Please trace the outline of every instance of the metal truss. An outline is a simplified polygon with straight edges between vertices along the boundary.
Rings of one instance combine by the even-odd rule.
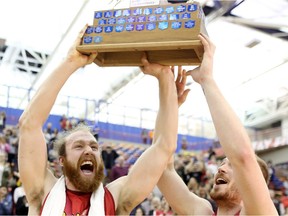
[[[288,91],[285,95],[274,99],[268,98],[263,99],[259,101],[256,103],[258,108],[257,109],[252,111],[252,112],[247,111],[246,116],[245,122],[245,126],[249,127],[260,128],[266,127],[278,121],[280,121],[288,116]]]
[[[45,65],[49,56],[47,53],[39,52],[21,47],[17,47],[9,46],[4,45],[0,50],[0,63],[1,65],[8,64],[13,65],[13,69],[20,72],[23,72],[31,74],[38,74],[40,71],[43,65]]]

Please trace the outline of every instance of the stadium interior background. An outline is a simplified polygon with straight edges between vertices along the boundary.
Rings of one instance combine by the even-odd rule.
[[[217,48],[215,56],[215,77],[225,95],[247,129],[256,153],[266,161],[271,161],[277,170],[279,177],[288,177],[288,31],[288,0],[256,0],[242,1],[236,0],[224,1],[200,0],[206,17],[206,27]],[[130,1],[105,0],[97,1],[88,0],[38,1],[22,1],[10,0],[1,4],[0,25],[0,112],[6,113],[6,127],[12,127],[17,125],[19,117],[38,87],[52,70],[63,58],[78,32],[87,23],[92,21],[94,11],[121,5],[126,8]],[[143,151],[149,147],[149,140],[145,145],[141,134],[144,128],[148,133],[153,129],[158,107],[158,93],[156,80],[143,75],[137,67],[102,67],[93,64],[83,68],[71,77],[61,92],[43,129],[47,127],[47,123],[51,123],[53,127],[61,130],[60,119],[65,115],[70,122],[84,121],[98,132],[100,143],[111,142],[115,146],[127,147],[127,151],[133,152],[133,148],[139,148]],[[216,135],[205,99],[199,86],[189,79],[187,85],[191,90],[186,103],[179,110],[179,128],[177,152],[193,156],[213,149],[219,159],[224,156]]]

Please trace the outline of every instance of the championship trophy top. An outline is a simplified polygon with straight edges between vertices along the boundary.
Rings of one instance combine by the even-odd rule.
[[[126,8],[96,11],[94,12],[93,25],[87,27],[81,43],[76,49],[80,52],[86,54],[97,51],[98,55],[94,62],[99,66],[142,66],[141,57],[145,51],[149,61],[166,65],[200,65],[204,51],[201,43],[197,36],[201,33],[207,34],[205,27],[205,16],[199,3],[195,2],[179,0],[169,0],[167,4],[160,4],[159,0],[150,0],[149,6],[142,0],[131,0],[130,7]]]

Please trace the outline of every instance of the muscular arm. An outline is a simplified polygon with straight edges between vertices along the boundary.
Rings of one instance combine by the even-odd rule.
[[[189,72],[192,76],[194,80],[200,84],[205,95],[220,143],[227,157],[232,165],[236,183],[242,198],[244,205],[243,213],[251,215],[261,214],[272,215],[277,213],[273,204],[270,198],[269,191],[258,164],[248,135],[240,120],[225,99],[212,76],[213,66],[213,56],[215,48],[207,36],[202,36],[199,38],[204,46],[204,59],[201,67]]]
[[[177,94],[174,80],[174,76],[170,68],[166,66],[151,64],[144,58],[143,60],[144,66],[141,70],[146,74],[152,75],[157,78],[159,83],[159,101],[160,99],[159,110],[157,116],[155,128],[155,135],[153,141],[153,145],[148,148],[140,157],[133,166],[126,177],[122,178],[108,186],[109,190],[112,192],[118,203],[117,206],[117,213],[120,214],[128,213],[138,204],[145,199],[155,186],[167,164],[170,157],[174,152],[176,148],[178,121],[178,115]],[[122,186],[119,196],[115,197],[116,191],[114,190]]]
[[[192,192],[190,192],[187,186],[178,174],[174,168],[174,160],[173,156],[172,156],[167,167],[164,171],[162,175],[157,184],[157,185],[169,204],[176,213],[180,215],[212,215],[213,213],[211,205],[208,201],[199,197]],[[181,106],[185,101],[189,90],[185,90],[186,79],[185,70],[178,66],[178,75],[176,81],[177,90],[178,96],[178,105]]]
[[[206,200],[199,197],[194,193],[189,191],[188,187],[174,169],[173,161],[172,159],[168,166],[163,173],[157,185],[169,204],[175,212],[179,215],[212,215],[213,213],[211,204]]]
[[[51,173],[47,171],[47,155],[46,144],[42,130],[42,127],[46,120],[60,90],[71,74],[76,71],[80,67],[92,62],[96,55],[84,56],[77,52],[75,48],[80,42],[80,40],[86,28],[80,32],[80,33],[72,48],[70,49],[67,57],[49,76],[42,84],[29,104],[21,116],[19,121],[20,129],[19,152],[18,154],[19,158],[19,168],[20,174],[29,204],[30,205],[39,207],[44,197],[49,191],[55,182],[56,180]]]

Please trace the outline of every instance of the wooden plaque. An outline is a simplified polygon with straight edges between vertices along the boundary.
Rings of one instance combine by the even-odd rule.
[[[82,53],[87,54],[96,51],[99,53],[95,62],[98,66],[141,66],[141,57],[145,51],[150,62],[160,63],[166,65],[199,65],[202,60],[204,50],[200,41],[197,37],[200,32],[206,33],[204,22],[204,14],[201,7],[196,1],[192,3],[172,4],[167,5],[149,6],[100,11],[95,11],[94,16],[93,25],[88,27],[80,45],[76,49]]]

